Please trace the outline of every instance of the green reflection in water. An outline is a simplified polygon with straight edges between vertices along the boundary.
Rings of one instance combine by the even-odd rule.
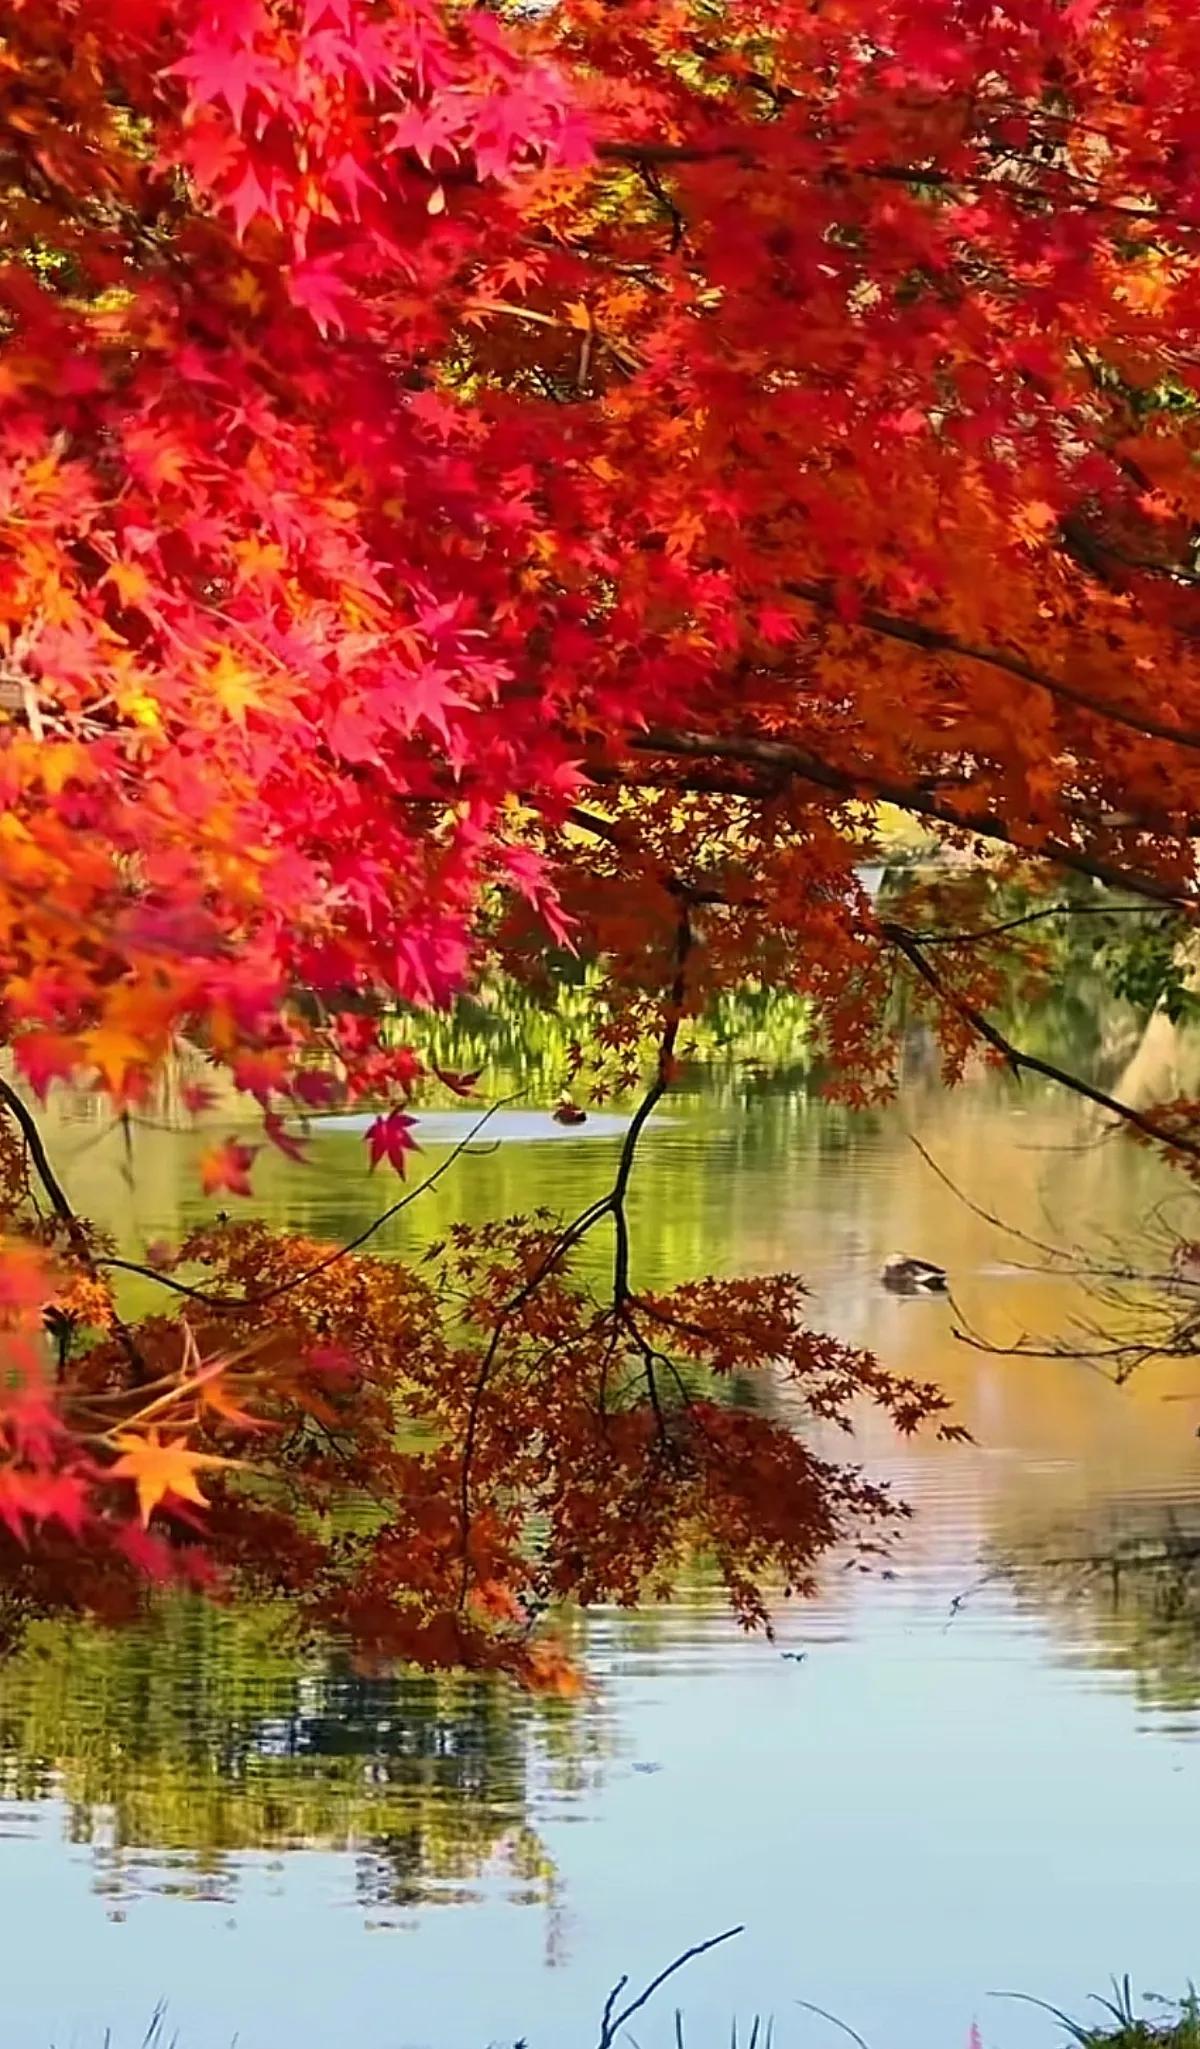
[[[422,1675],[359,1677],[333,1656],[300,1655],[286,1646],[277,1614],[221,1612],[197,1602],[173,1602],[148,1626],[115,1636],[71,1624],[41,1624],[0,1675],[0,1798],[64,1803],[68,1839],[93,1850],[100,1889],[115,1899],[154,1890],[233,1899],[237,1852],[354,1851],[356,1893],[363,1904],[384,1911],[424,1901],[466,1898],[484,1877],[516,1900],[547,1901],[554,1873],[529,1816],[531,1775],[537,1774],[543,1800],[566,1796],[586,1781],[600,1752],[601,1724],[594,1712],[562,1703],[534,1703],[498,1681]]]
[[[1192,1734],[1200,1704],[1200,1504],[1185,1498],[1169,1506],[1109,1502],[1069,1531],[1024,1541],[1014,1555],[998,1557],[997,1574],[1011,1582],[1022,1604],[1048,1619],[1074,1663],[1127,1681],[1146,1715]]]
[[[118,1897],[159,1887],[231,1898],[242,1851],[351,1850],[360,1897],[378,1912],[498,1886],[511,1898],[547,1899],[555,1883],[537,1833],[547,1805],[589,1789],[610,1734],[602,1705],[535,1707],[501,1685],[415,1678],[363,1681],[328,1657],[296,1657],[273,1636],[274,1618],[173,1608],[153,1633],[112,1640],[72,1628],[44,1629],[0,1678],[0,1756],[10,1797],[63,1799],[73,1839],[92,1848],[104,1886]],[[1189,1478],[1175,1447],[1191,1433],[1176,1411],[1146,1407],[1144,1443],[1112,1425],[1092,1375],[980,1360],[954,1346],[940,1310],[891,1302],[874,1286],[880,1260],[896,1245],[948,1261],[964,1298],[1004,1336],[1000,1310],[1024,1328],[1057,1328],[1070,1306],[1058,1284],[993,1276],[996,1242],[917,1162],[905,1134],[916,1128],[963,1187],[985,1197],[1002,1171],[1002,1208],[1040,1229],[1048,1193],[1056,1215],[1090,1214],[1106,1224],[1145,1213],[1162,1190],[1160,1165],[1148,1154],[1102,1146],[1043,1090],[996,1081],[951,1101],[934,1083],[926,1042],[913,1040],[902,1112],[847,1113],[820,1101],[807,1070],[768,1075],[735,1063],[692,1072],[645,1138],[631,1195],[638,1283],[663,1286],[692,1274],[802,1269],[818,1286],[814,1317],[917,1371],[944,1379],[981,1442],[1011,1455],[970,1480],[966,1453],[943,1465],[914,1445],[894,1475],[901,1493],[926,1493],[914,1543],[937,1529],[939,1504],[976,1485],[993,1535],[1011,1514],[1014,1536],[1032,1540],[1045,1509],[1035,1475],[1054,1461],[1053,1507],[1067,1498],[1072,1459],[1093,1476],[1115,1433],[1114,1470],[1145,1469],[1160,1499]],[[135,1130],[129,1181],[118,1135],[101,1136],[95,1106],[61,1102],[53,1141],[79,1209],[114,1224],[130,1250],[210,1215],[193,1167],[205,1136],[154,1126]],[[479,1221],[546,1203],[573,1215],[611,1182],[619,1139],[570,1139],[505,1145],[465,1161],[376,1240],[383,1254],[414,1256],[454,1220]],[[1135,1675],[1148,1703],[1180,1708],[1200,1700],[1196,1602],[1163,1620],[1158,1596],[1126,1590],[1118,1628],[1101,1578],[1066,1601],[1048,1579],[1033,1597],[1081,1660]],[[349,1237],[375,1215],[391,1189],[368,1177],[360,1135],[318,1131],[305,1167],[263,1151],[249,1211],[329,1239]],[[656,1657],[693,1679],[713,1608],[699,1573],[683,1620],[649,1612],[620,1621],[620,1658]],[[939,1570],[942,1608],[971,1578],[975,1536],[952,1529]],[[533,1027],[513,1016],[491,1042],[488,1091],[502,1062],[526,1051]],[[1073,997],[1039,1023],[1052,1053],[1074,1032]],[[478,1064],[477,1043],[458,1035],[433,1049],[455,1068]],[[770,1399],[770,1380],[757,1375],[731,1391],[736,1400]],[[872,1439],[863,1455],[874,1470],[898,1452]],[[596,1273],[610,1254],[598,1235],[584,1255]],[[1109,1028],[1089,1012],[1093,1047]],[[429,1142],[424,1167],[444,1156]]]

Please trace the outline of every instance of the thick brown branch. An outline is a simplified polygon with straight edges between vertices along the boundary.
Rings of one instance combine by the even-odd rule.
[[[823,760],[792,743],[744,735],[732,736],[658,727],[627,742],[631,752],[709,763],[727,760],[774,773],[775,783],[769,791],[740,790],[748,799],[779,794],[780,787],[789,777],[809,782],[848,800],[863,802],[881,800],[952,829],[1005,845],[1034,859],[1043,860],[1164,905],[1183,906],[1191,900],[1188,890],[1056,839],[1024,841],[1012,827],[987,812],[970,812],[937,799],[918,784],[900,782],[864,766],[851,771]],[[620,771],[588,770],[599,780],[620,781]],[[699,787],[709,787],[707,765]]]
[[[619,1311],[629,1297],[629,1238],[625,1204],[641,1132],[670,1085],[686,996],[687,965],[694,941],[683,890],[675,886],[681,901],[675,948],[675,971],[667,1001],[666,1020],[659,1046],[655,1076],[633,1116],[622,1147],[611,1198],[616,1231],[616,1248],[614,1266],[614,1300]]]
[[[0,1078],[0,1099],[20,1129],[32,1162],[56,1216],[64,1226],[71,1243],[80,1259],[91,1264],[91,1250],[84,1230],[74,1212],[49,1158],[36,1120],[17,1092],[6,1079]]]
[[[849,162],[832,154],[827,164],[815,173],[806,160],[791,167],[791,172],[814,183],[843,184],[855,179],[904,185],[919,190],[939,190],[956,195],[1000,187],[1007,198],[1055,207],[1062,211],[1104,214],[1124,223],[1145,222],[1169,231],[1175,237],[1194,230],[1195,223],[1165,217],[1160,210],[1120,198],[1106,199],[1091,179],[1074,169],[1023,157],[1005,143],[980,137],[977,147],[995,160],[973,172],[953,173],[940,166]],[[746,169],[780,171],[778,151],[773,159],[765,155],[761,142],[774,140],[777,132],[774,121],[759,123],[754,139],[672,143],[648,139],[637,141],[606,140],[596,146],[601,161],[642,166],[683,166],[722,161],[738,162]],[[761,74],[747,73],[740,81],[782,108],[799,96],[767,81]],[[1048,178],[1058,181],[1053,188],[1036,180]]]
[[[1113,703],[1047,672],[1021,655],[1000,648],[969,642],[946,630],[867,606],[848,625],[865,627],[873,633],[930,652],[941,652],[995,669],[1042,690],[1054,698],[1146,737],[1200,752],[1200,731],[1176,725]],[[791,595],[837,617],[836,595],[828,588],[812,581],[789,581],[782,586]]]

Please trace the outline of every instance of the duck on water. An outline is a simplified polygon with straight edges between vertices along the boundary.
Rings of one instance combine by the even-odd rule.
[[[895,1253],[886,1260],[881,1273],[882,1284],[894,1292],[909,1294],[946,1292],[949,1279],[944,1268],[922,1259]]]

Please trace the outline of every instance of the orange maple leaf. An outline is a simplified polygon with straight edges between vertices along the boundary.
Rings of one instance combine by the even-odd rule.
[[[255,1417],[239,1406],[233,1391],[226,1383],[221,1373],[215,1373],[204,1380],[200,1390],[200,1399],[203,1405],[234,1427],[253,1430],[258,1430],[276,1427],[263,1418]]]
[[[130,1433],[120,1433],[114,1441],[121,1455],[109,1470],[111,1479],[129,1479],[136,1488],[143,1527],[147,1524],[154,1509],[169,1495],[204,1506],[206,1499],[195,1478],[199,1471],[243,1466],[243,1461],[189,1451],[185,1437],[163,1442],[156,1427],[151,1426],[146,1436]]]
[[[84,1034],[82,1040],[84,1062],[97,1070],[105,1086],[114,1097],[123,1098],[136,1086],[137,1080],[142,1078],[152,1059],[152,1051],[145,1041],[132,1035],[119,1024],[100,1025]]]
[[[102,581],[115,591],[121,605],[128,607],[140,606],[150,593],[152,588],[151,580],[145,568],[140,563],[117,560],[110,565]]]
[[[209,1148],[201,1156],[199,1165],[204,1194],[211,1195],[223,1188],[234,1194],[249,1197],[252,1192],[249,1177],[249,1170],[259,1148],[241,1143],[232,1137],[223,1143]]]

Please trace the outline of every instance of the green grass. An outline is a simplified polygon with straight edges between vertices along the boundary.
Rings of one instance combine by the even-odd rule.
[[[1058,2024],[1060,2049],[1200,2049],[1200,1995],[1192,1985],[1183,1999],[1176,2001],[1147,1995],[1144,2004],[1150,2011],[1139,2011],[1129,1977],[1114,1982],[1110,1996],[1094,1996],[1094,2018],[1075,2018],[1058,2008],[1019,1992],[1003,1996],[1038,2007]],[[690,2027],[681,2008],[668,2019],[661,2015],[635,2037],[623,2028],[618,2039],[642,2049],[783,2049],[775,2020],[762,2016],[701,2028]],[[147,2032],[128,2049],[186,2049],[186,2040],[169,2026],[165,2007],[154,2012]],[[488,2044],[485,2049],[594,2049],[594,2029],[580,2028],[576,2044],[552,2043],[539,2037],[535,2026],[519,2044]],[[983,2033],[973,2025],[962,2043],[945,2044],[943,2049],[1003,2049],[1004,2029],[1001,2022]],[[835,2015],[801,2000],[796,2005],[828,2022],[859,2049],[886,2049],[886,2043],[869,2043]],[[231,2049],[266,2049],[250,2034],[231,2045]],[[110,2032],[104,2032],[97,2049],[122,2049]],[[618,2037],[601,2027],[601,2045],[613,2045]]]
[[[1185,1998],[1177,2002],[1149,1996],[1145,2002],[1155,2010],[1148,2013],[1137,2010],[1129,1975],[1114,1981],[1111,1996],[1095,1996],[1096,2018],[1074,2018],[1059,2009],[1037,2000],[1028,2000],[1052,2016],[1066,2033],[1067,2042],[1079,2049],[1200,2049],[1200,1996],[1190,1984]]]

